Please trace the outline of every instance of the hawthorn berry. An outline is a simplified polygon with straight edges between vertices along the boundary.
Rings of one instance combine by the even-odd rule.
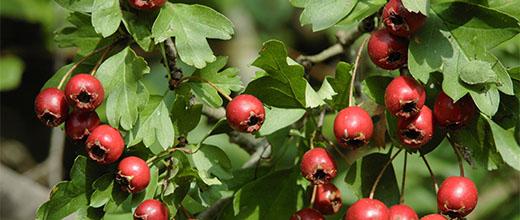
[[[161,7],[165,4],[166,0],[128,0],[128,1],[132,7],[137,9],[144,10],[151,10],[156,9]]]
[[[70,79],[66,85],[65,90],[65,94],[67,98],[68,103],[73,106],[80,110],[91,111],[97,108],[103,102],[104,96],[104,91],[103,87],[101,83],[98,79],[93,76],[89,74],[77,74]]]
[[[324,216],[318,211],[314,209],[310,208],[305,208],[299,211],[298,211],[291,216],[290,220],[325,220]]]
[[[420,111],[424,104],[426,99],[426,93],[424,87],[412,78],[407,76],[398,76],[391,81],[386,87],[384,101],[385,99],[385,105],[388,111],[392,114],[398,117],[403,118],[407,118],[411,117],[415,115]]]
[[[438,192],[437,197],[437,201],[438,209],[444,214],[453,218],[460,218],[465,216],[472,212],[472,210],[476,207],[478,199],[478,192],[476,187],[474,183],[469,179],[465,177],[451,176],[446,179],[441,185]]]
[[[325,215],[331,215],[337,213],[341,209],[342,205],[341,193],[339,189],[335,185],[331,183],[325,183],[317,186],[315,198],[313,208],[317,210],[321,213]]]
[[[428,215],[424,216],[419,220],[448,220],[445,217],[439,214],[430,214]]]
[[[411,12],[406,9],[400,0],[390,0],[385,6],[383,10],[382,19],[386,27],[391,34],[403,37],[408,37],[415,32],[421,28],[424,24],[426,20],[426,16],[420,13]]]
[[[34,104],[35,108],[35,112],[38,119],[48,127],[55,127],[59,125],[65,121],[67,117],[68,113],[68,107],[65,96],[64,92],[56,88],[47,88],[40,92],[36,97]]]
[[[432,138],[434,131],[434,126],[432,113],[430,109],[425,105],[424,105],[418,115],[407,119],[399,118],[397,123],[398,129],[399,138],[402,143],[412,149],[417,149],[429,142]]]
[[[344,217],[344,220],[385,220],[389,219],[389,211],[386,205],[380,201],[375,199],[364,198],[359,200],[350,206],[347,211]]]
[[[380,30],[373,32],[370,37],[368,44],[368,54],[374,64],[378,66],[383,69],[389,70],[393,70],[399,68],[404,65],[407,61],[408,45],[408,40],[404,38],[390,34],[386,29],[380,29]]]
[[[149,199],[144,201],[135,209],[133,216],[134,220],[168,220],[169,218],[168,210],[165,205],[161,202],[157,200],[153,199]]]
[[[476,108],[470,96],[465,96],[456,102],[453,102],[453,100],[443,92],[440,92],[437,97],[434,106],[434,111],[433,111],[436,121],[439,125],[443,127],[447,127],[453,129],[457,129],[462,127],[471,121],[476,112]]]
[[[302,158],[301,165],[301,171],[303,176],[312,183],[317,185],[327,183],[337,175],[337,170],[336,165],[331,155],[323,148],[313,148],[305,153]]]
[[[82,140],[89,136],[90,133],[100,124],[100,120],[97,113],[94,111],[80,111],[74,110],[69,116],[65,123],[65,132],[68,137],[74,140]]]
[[[390,216],[389,220],[417,220],[419,219],[417,214],[416,213],[412,208],[408,206],[403,204],[398,204],[400,205],[395,205],[390,208],[389,211],[389,216]]]
[[[264,121],[265,117],[265,110],[263,104],[259,99],[254,96],[246,94],[242,94],[232,99],[228,104],[226,108],[226,115],[229,125],[234,129],[239,131],[244,132],[252,133],[258,131],[261,127]]]
[[[131,193],[135,193],[139,192],[143,190],[148,186],[150,179],[150,170],[146,162],[140,158],[135,156],[131,156],[125,158],[121,160],[118,166],[118,172],[116,175],[116,181],[120,185],[122,190]]]
[[[124,141],[119,131],[116,129],[108,125],[98,125],[92,132],[87,139],[86,144],[86,151],[90,159],[95,161],[100,164],[109,164],[114,162],[118,160],[122,153],[124,149]]]
[[[348,147],[356,148],[361,146],[367,144],[372,136],[373,130],[373,123],[371,118],[369,114],[363,109],[357,106],[353,106],[344,109],[339,112],[336,117],[334,123],[334,132],[337,140],[340,145]]]

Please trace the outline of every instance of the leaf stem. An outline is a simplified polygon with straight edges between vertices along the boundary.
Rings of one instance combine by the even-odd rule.
[[[407,158],[408,152],[405,152],[404,159],[403,169],[402,182],[401,189],[400,200],[400,204],[403,204],[405,199],[404,200],[405,190],[406,173],[407,167]]]
[[[91,70],[90,74],[94,76],[95,75],[97,70],[103,61],[111,50],[113,45],[109,45],[102,54],[100,58],[96,63],[96,64],[92,70]]]
[[[432,179],[435,192],[436,194],[438,191],[438,184],[435,176],[425,156],[421,154],[421,158],[422,158],[429,172]]]
[[[403,149],[401,148],[391,157],[383,167],[379,174],[378,175],[371,189],[369,196],[370,199],[373,199],[377,186],[381,179],[383,175],[387,168],[397,156]]]
[[[227,99],[228,101],[232,101],[232,98],[228,95],[220,88],[212,82],[210,81],[197,76],[192,76],[188,78],[195,79],[205,82],[206,83],[207,83],[213,88],[221,95]]]
[[[358,49],[354,65],[352,72],[351,80],[350,84],[349,93],[349,106],[354,106],[354,99],[353,94],[355,85],[357,69],[358,69],[359,63],[362,53],[364,46],[368,40],[370,38],[368,38],[363,41]]]
[[[464,167],[462,159],[461,153],[458,148],[459,145],[452,139],[450,133],[449,135],[448,133],[447,138],[455,153],[457,158],[460,172],[460,176],[463,177],[464,177]]]

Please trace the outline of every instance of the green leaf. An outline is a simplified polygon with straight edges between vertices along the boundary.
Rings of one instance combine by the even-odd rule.
[[[134,51],[127,47],[120,52],[105,60],[98,70],[96,76],[100,80],[103,85],[105,92],[108,96],[106,100],[106,113],[109,123],[116,128],[120,126],[126,130],[132,129],[138,118],[138,109],[145,105],[148,99],[148,93],[140,81],[144,74],[149,73],[150,70],[146,62],[143,58],[137,56]]]
[[[62,78],[65,76],[66,72],[70,70],[74,64],[72,63],[62,67],[50,78],[47,81],[42,88],[42,90],[46,88],[57,88]],[[92,68],[92,66],[83,64],[78,66],[79,67],[75,69],[74,73],[89,72]],[[70,76],[64,81],[66,82],[72,77]]]
[[[208,63],[216,60],[206,39],[221,39],[225,40],[230,39],[233,32],[233,24],[226,17],[214,10],[206,6],[199,5],[173,4],[168,2],[161,9],[157,18],[152,28],[152,33],[156,43],[161,42],[170,37],[175,37],[175,44],[182,61],[189,65],[199,68],[203,68]]]
[[[200,120],[202,112],[202,104],[194,105],[190,105],[189,100],[184,97],[178,95],[173,106],[172,113],[173,122],[178,130],[179,134],[186,136],[188,132],[194,129],[198,124]]]
[[[337,24],[340,25],[350,25],[354,23],[355,22],[359,22],[363,20],[365,18],[377,12],[382,6],[386,4],[387,0],[358,0],[358,2],[352,11],[348,14],[346,18],[345,18]]]
[[[285,109],[273,107],[268,107],[264,110],[266,110],[266,114],[264,123],[259,132],[260,135],[263,136],[269,135],[281,129],[291,125],[297,121],[302,118],[306,111],[303,109]]]
[[[67,19],[71,26],[68,26],[58,31],[55,36],[55,41],[59,47],[78,47],[83,54],[87,53],[94,50],[100,42],[102,40],[102,36],[97,33],[92,25],[90,16],[80,13],[75,12],[70,14]]]
[[[466,83],[471,85],[487,83],[492,82],[496,82],[497,78],[497,77],[490,64],[486,62],[480,61],[470,61],[470,64],[466,65],[461,68],[460,76],[460,79]]]
[[[16,89],[19,85],[21,81],[24,68],[24,64],[22,60],[16,56],[12,55],[8,55],[0,57],[0,69],[3,71],[0,71],[0,91],[6,91]]]
[[[315,108],[326,104],[322,98],[312,87],[309,83],[306,83],[305,94],[305,98],[306,108]]]
[[[394,79],[391,77],[374,75],[376,76],[371,76],[365,79],[363,89],[364,89],[366,90],[365,94],[367,94],[369,98],[370,98],[380,105],[385,105],[384,98],[387,85]]]
[[[500,100],[500,96],[498,91],[496,87],[493,86],[489,88],[482,91],[478,91],[470,90],[469,93],[471,96],[474,102],[481,112],[489,116],[493,116],[497,111],[499,106]]]
[[[56,3],[65,8],[73,11],[84,12],[90,12],[92,11],[92,7],[94,3],[94,0],[55,0]]]
[[[520,146],[516,141],[514,137],[513,132],[505,130],[490,119],[485,117],[489,123],[493,136],[494,141],[496,148],[502,157],[505,162],[516,170],[520,170]]]
[[[93,184],[93,189],[95,190],[90,198],[90,206],[96,208],[102,207],[103,206],[110,200],[113,188],[114,182],[114,174],[108,173],[98,178]]]
[[[119,4],[119,0],[94,0],[93,10],[92,15],[92,24],[97,33],[101,34],[103,37],[107,37],[111,35],[116,32],[119,27],[122,20],[122,12]]]
[[[139,14],[139,17],[132,13],[123,10],[123,23],[130,34],[136,42],[142,49],[146,51],[150,51],[153,47],[153,43],[151,33],[149,27],[152,26],[153,22],[152,18],[146,14]]]
[[[230,171],[232,167],[231,162],[223,150],[215,146],[203,144],[196,152],[191,155],[191,158],[195,167],[196,167],[200,176],[205,183],[209,185],[218,185],[222,183],[215,177],[222,179],[230,179],[233,177]]]
[[[294,95],[292,89],[285,84],[269,76],[265,76],[252,81],[248,85],[244,93],[253,95],[260,99],[265,104],[282,108],[302,108],[303,106],[301,102]]]
[[[513,83],[510,76],[509,75],[507,70],[501,62],[492,54],[488,52],[484,53],[482,53],[477,56],[477,58],[483,61],[485,61],[491,64],[492,68],[496,75],[497,79],[497,88],[502,92],[509,95],[514,95]]]
[[[349,102],[349,96],[348,98],[349,93],[351,77],[350,72],[353,66],[344,62],[340,62],[336,67],[336,73],[334,78],[325,78],[330,84],[334,90],[338,94],[333,97],[333,105],[336,110],[339,110],[349,106]]]
[[[520,7],[520,1],[508,0],[488,0],[487,3],[490,8],[497,10],[501,12],[509,15],[516,18],[516,19],[520,21],[520,10],[518,10]]]
[[[402,2],[406,9],[411,12],[420,13],[427,16],[428,14],[429,4],[429,0],[402,0]]]
[[[509,74],[511,78],[516,79],[514,80],[519,80],[520,82],[520,66],[515,67],[511,68],[508,71]]]
[[[348,14],[354,7],[357,4],[358,0],[345,1],[343,0],[307,0],[300,18],[301,25],[311,24],[313,31],[318,31],[326,29],[336,24]]]
[[[332,100],[333,98],[333,96],[337,95],[337,94],[334,89],[329,82],[328,78],[327,80],[324,80],[321,87],[320,88],[317,92],[317,93],[321,98],[323,100]]]

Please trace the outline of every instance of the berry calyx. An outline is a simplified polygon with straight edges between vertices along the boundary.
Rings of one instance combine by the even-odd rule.
[[[418,115],[412,118],[405,119],[400,117],[398,120],[398,132],[401,143],[407,146],[412,149],[417,149],[427,143],[432,139],[434,131],[434,126],[432,113],[430,109],[425,105],[424,105]]]
[[[93,76],[89,74],[77,74],[70,79],[66,85],[65,89],[65,93],[68,103],[73,106],[80,110],[91,111],[97,108],[103,102],[104,96],[104,91],[103,87],[101,83],[98,79]]]
[[[124,141],[119,131],[116,129],[108,125],[100,125],[94,129],[87,139],[86,144],[86,151],[89,158],[95,161],[100,164],[109,164],[114,162],[118,160],[122,153],[124,149]]]
[[[371,118],[369,114],[363,109],[359,107],[354,106],[343,109],[339,112],[336,117],[334,123],[334,132],[337,140],[340,145],[348,147],[356,148],[367,144],[372,136],[373,130],[373,123]]]
[[[302,174],[305,178],[311,182],[316,185],[327,183],[334,178],[337,174],[337,170],[336,165],[332,157],[325,149],[321,148],[313,148],[305,153],[302,158],[301,165],[301,170]]]
[[[412,34],[416,32],[423,26],[426,20],[426,16],[420,13],[411,12],[406,9],[400,0],[390,0],[385,6],[383,10],[382,19],[385,25],[389,32],[395,35],[403,37],[408,37]]]
[[[453,102],[453,100],[443,92],[440,92],[436,99],[434,106],[434,114],[436,121],[440,126],[445,127],[452,129],[456,129],[460,128],[469,123],[475,114],[476,108],[470,96],[465,96],[456,102]]]
[[[472,212],[475,207],[476,207],[478,199],[478,192],[476,187],[474,183],[469,179],[465,177],[451,176],[446,179],[441,185],[438,192],[437,197],[437,204],[440,211],[444,214],[453,218],[460,218],[465,216]]]
[[[168,220],[169,218],[168,210],[164,204],[157,200],[153,199],[149,199],[144,201],[135,209],[133,216],[133,220]]]
[[[226,108],[226,115],[229,125],[234,129],[239,131],[244,132],[252,133],[258,131],[261,127],[264,121],[265,117],[265,110],[263,104],[259,99],[254,96],[246,94],[242,94],[232,99],[228,104]]]
[[[424,87],[412,78],[407,76],[398,76],[391,81],[386,88],[385,93],[385,105],[387,109],[391,114],[401,118],[408,118],[413,116],[417,114],[421,109],[425,102],[426,98],[426,93]]]
[[[133,156],[124,158],[119,164],[118,167],[118,172],[116,175],[116,182],[120,185],[122,190],[131,193],[135,193],[139,192],[143,190],[148,186],[150,179],[150,170],[146,162],[140,158]]]
[[[80,111],[74,110],[69,116],[65,123],[65,132],[68,137],[74,140],[82,140],[86,139],[95,128],[100,124],[100,120],[97,113],[94,111]]]
[[[151,10],[156,9],[161,7],[165,4],[166,0],[128,0],[129,4],[134,8],[142,10]]]
[[[310,208],[305,208],[299,211],[298,211],[291,216],[290,220],[323,220],[325,219],[323,215],[318,211],[314,209]]]
[[[428,215],[424,216],[419,220],[448,220],[445,217],[439,214],[430,214]]]
[[[386,205],[378,200],[375,199],[363,198],[354,203],[347,211],[344,217],[344,220],[385,220],[389,219],[389,211]]]
[[[325,183],[321,185],[317,185],[316,193],[313,208],[317,210],[321,213],[325,215],[331,215],[337,213],[341,209],[342,205],[341,193],[339,189],[335,185],[331,183]]]
[[[386,29],[380,29],[380,30],[373,32],[370,37],[368,44],[368,54],[374,64],[378,66],[383,69],[390,70],[398,69],[403,66],[407,62],[408,46],[408,40],[404,38],[390,34]]]
[[[68,107],[65,96],[64,92],[56,88],[47,88],[40,92],[36,97],[34,104],[35,108],[35,112],[38,119],[48,127],[55,127],[59,125],[65,121],[67,117],[68,111]]]
[[[390,208],[389,211],[389,216],[390,216],[389,220],[417,220],[419,219],[417,214],[416,213],[412,208],[408,206],[403,204],[398,204],[400,205],[395,205]]]

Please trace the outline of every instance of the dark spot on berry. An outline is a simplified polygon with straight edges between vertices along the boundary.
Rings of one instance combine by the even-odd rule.
[[[103,160],[105,156],[106,152],[103,148],[97,145],[93,145],[90,151],[91,155],[95,158],[99,160]]]
[[[394,25],[402,25],[404,23],[404,19],[401,16],[394,13],[392,13],[389,17],[391,21]]]
[[[321,181],[325,180],[325,179],[327,175],[323,169],[316,169],[316,170],[313,175],[313,178],[316,180],[321,180]]]
[[[407,113],[416,112],[418,110],[417,107],[416,102],[412,102],[414,101],[406,103],[402,106],[402,111]]]
[[[260,120],[260,118],[255,115],[253,115],[249,117],[247,124],[248,126],[252,126],[258,124]]]
[[[387,58],[387,61],[390,63],[396,62],[400,60],[401,58],[401,53],[397,52],[391,52]]]
[[[414,129],[406,129],[403,133],[403,135],[409,139],[415,140],[419,140],[420,139],[422,135],[420,134],[422,133]]]
[[[50,113],[46,113],[41,117],[44,122],[49,125],[53,125],[55,122],[57,118],[52,114]]]
[[[91,96],[91,95],[84,91],[82,91],[77,97],[78,100],[83,103],[90,103],[92,97]]]
[[[360,139],[354,138],[353,140],[352,138],[345,141],[346,145],[350,146],[354,148],[357,148],[363,146],[365,143],[365,141]]]
[[[116,184],[117,182],[121,187],[123,189],[126,191],[130,190],[128,189],[129,185],[130,184],[128,179],[126,177],[122,176],[119,174],[117,174],[115,180],[116,180]]]

